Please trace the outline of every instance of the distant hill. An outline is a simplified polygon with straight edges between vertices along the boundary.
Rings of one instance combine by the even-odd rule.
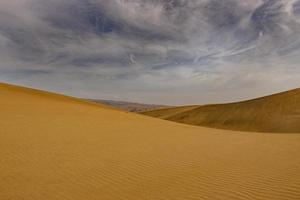
[[[223,129],[247,131],[272,132],[277,132],[300,133],[300,89],[293,90],[276,94],[251,100],[234,103],[209,105],[197,106],[189,106],[169,108],[143,112],[143,114],[164,119],[187,124],[203,126]]]
[[[164,105],[146,104],[137,103],[122,101],[106,100],[96,99],[86,99],[89,101],[96,102],[94,103],[99,103],[107,105],[124,110],[132,112],[143,112],[155,109],[171,107],[169,106]]]

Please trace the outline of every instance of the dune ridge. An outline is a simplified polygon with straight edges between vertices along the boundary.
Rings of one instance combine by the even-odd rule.
[[[239,102],[224,104],[220,104],[197,106],[187,106],[153,110],[141,113],[146,115],[177,122],[194,125],[223,129],[245,131],[264,132],[287,133],[300,133],[300,89],[295,89],[289,91],[255,99]]]
[[[4,84],[0,84],[0,199],[18,200],[23,199],[72,200],[95,200],[102,199],[109,200],[124,199],[137,200],[146,199],[167,200],[197,199],[212,200],[218,199],[227,200],[245,200],[249,199],[266,200],[300,200],[300,134],[268,134],[241,132],[236,132],[191,126],[112,109],[55,94]]]

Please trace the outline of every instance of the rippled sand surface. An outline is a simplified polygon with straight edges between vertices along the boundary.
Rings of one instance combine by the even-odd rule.
[[[300,134],[271,134],[225,131],[179,124],[162,120],[125,112],[63,96],[4,84],[0,84],[0,200],[116,200],[120,199],[139,200],[147,199],[152,200],[186,200],[190,199],[209,200],[259,199],[270,200],[300,200]]]

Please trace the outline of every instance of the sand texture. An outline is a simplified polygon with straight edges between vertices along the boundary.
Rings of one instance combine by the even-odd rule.
[[[106,106],[101,106],[59,95],[4,84],[0,85],[0,200],[188,200],[192,199],[207,200],[300,200],[300,134],[273,134],[238,132],[219,130],[181,124],[112,109]]]
[[[154,110],[153,111],[143,112],[143,114],[164,119],[187,124],[203,126],[222,129],[246,131],[263,132],[290,133],[300,133],[300,89],[297,89],[289,91],[252,100],[234,103],[198,106],[188,106]]]

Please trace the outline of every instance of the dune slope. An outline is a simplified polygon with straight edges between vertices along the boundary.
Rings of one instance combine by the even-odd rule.
[[[300,199],[300,134],[278,134],[242,133],[190,126],[111,109],[107,107],[88,103],[71,98],[53,94],[4,84],[0,84],[0,200],[17,200],[21,199],[32,200],[84,200],[149,199],[162,200],[203,199],[213,200],[220,199],[224,200],[269,199],[296,200]]]
[[[189,124],[224,129],[245,131],[268,132],[274,132],[281,133],[285,132],[294,133],[300,133],[300,89],[296,89],[290,91],[277,94],[252,100],[234,103],[198,106],[182,107],[154,110],[153,111],[143,112],[143,114],[177,122]]]

